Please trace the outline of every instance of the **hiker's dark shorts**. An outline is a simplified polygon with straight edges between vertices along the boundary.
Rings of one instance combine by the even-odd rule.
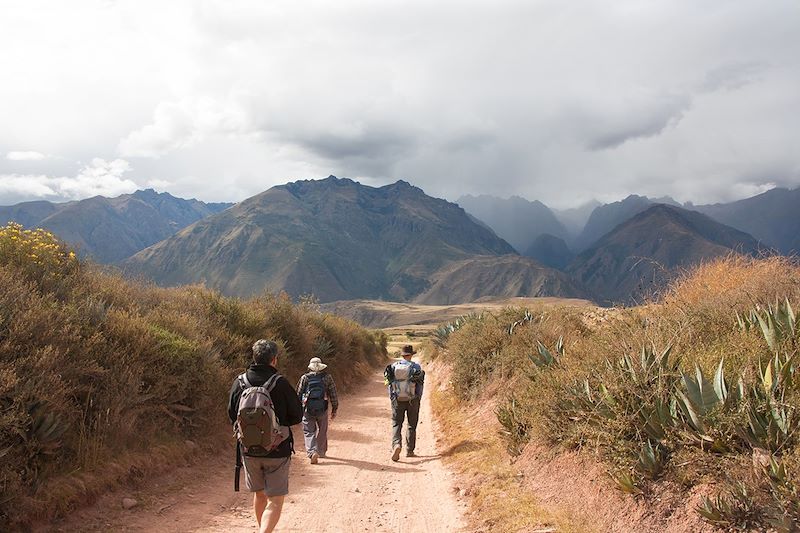
[[[244,456],[245,478],[247,489],[251,492],[264,491],[267,496],[282,496],[288,494],[290,462],[291,457],[279,458],[257,457]]]

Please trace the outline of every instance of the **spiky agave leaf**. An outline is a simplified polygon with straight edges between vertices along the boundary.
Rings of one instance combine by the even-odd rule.
[[[667,456],[663,448],[661,448],[658,444],[654,446],[649,440],[643,444],[637,460],[637,469],[646,475],[651,479],[656,479],[664,470]]]
[[[610,475],[611,476],[619,490],[629,494],[641,494],[642,490],[638,487],[636,482],[632,475],[626,471],[622,471]]]
[[[555,349],[556,352],[560,357],[564,355],[565,351],[564,344],[564,340],[563,336],[559,336],[559,338],[556,344]]]
[[[688,419],[687,421],[692,429],[699,433],[704,435],[706,431],[706,428],[702,417],[691,400],[687,396],[683,391],[678,390],[676,393],[677,402],[681,410]]]
[[[669,405],[660,399],[656,399],[652,408],[643,407],[639,412],[639,419],[642,424],[642,428],[649,438],[657,442],[661,442],[665,440],[667,436],[667,428],[674,426],[674,417]]]
[[[686,391],[685,397],[691,402],[694,409],[699,415],[705,415],[715,408],[725,399],[715,391],[715,386],[706,379],[700,367],[696,365],[694,377],[687,375],[681,371],[681,376],[682,382]],[[719,377],[724,379],[724,375]]]

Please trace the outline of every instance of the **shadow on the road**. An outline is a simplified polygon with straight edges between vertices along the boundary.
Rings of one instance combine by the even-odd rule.
[[[413,457],[404,459],[409,464],[417,465],[427,463],[427,462],[438,461],[442,459],[442,454],[430,455],[420,455],[418,454]]]
[[[423,469],[407,467],[399,467],[389,464],[375,463],[361,460],[333,457],[329,455],[325,458],[320,460],[319,464],[314,466],[335,466],[337,463],[357,467],[355,468],[372,471],[381,471],[399,473],[405,473],[420,472],[424,471]],[[405,463],[410,465],[415,463]]]
[[[351,429],[342,429],[336,428],[331,431],[329,438],[332,441],[346,441],[364,444],[376,442],[379,440],[374,436]]]
[[[483,446],[481,444],[475,441],[465,440],[451,446],[440,454],[443,457],[448,457],[468,452],[475,451],[481,448]]]
[[[363,402],[358,407],[357,413],[350,416],[345,415],[345,419],[342,419],[341,423],[358,423],[363,420],[376,418],[380,419],[382,418],[391,421],[391,408],[388,398],[385,402],[367,401]]]

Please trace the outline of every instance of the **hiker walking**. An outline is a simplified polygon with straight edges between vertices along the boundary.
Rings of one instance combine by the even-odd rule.
[[[240,450],[243,456],[247,490],[254,493],[253,506],[260,533],[269,533],[273,531],[280,517],[285,496],[288,492],[289,466],[293,448],[293,438],[289,426],[301,423],[303,408],[291,384],[277,372],[278,348],[274,342],[262,339],[255,342],[252,348],[253,364],[233,382],[230,393],[228,413],[237,434],[237,470],[235,487],[238,491],[238,459]]]
[[[336,416],[338,408],[338,399],[335,384],[332,376],[324,370],[328,367],[317,356],[310,360],[308,367],[309,372],[300,377],[297,387],[297,393],[304,407],[304,411],[302,421],[306,451],[311,464],[317,464],[319,458],[326,456],[328,445],[327,433],[328,429],[328,404],[331,403],[330,419],[333,420]]]
[[[408,425],[406,437],[406,457],[415,457],[416,429],[419,418],[420,405],[424,384],[424,372],[419,364],[411,360],[412,356],[417,353],[411,345],[405,345],[401,351],[402,359],[387,366],[384,372],[385,382],[388,386],[392,409],[393,432],[392,443],[392,458],[395,462],[399,460],[402,447],[402,426],[407,415]]]

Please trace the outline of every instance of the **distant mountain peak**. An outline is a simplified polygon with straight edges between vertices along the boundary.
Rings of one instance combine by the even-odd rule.
[[[763,249],[755,238],[745,233],[715,221],[706,215],[674,206],[663,204],[654,204],[631,217],[603,236],[573,261],[567,270],[605,302],[618,302],[631,303],[641,300],[663,288],[679,269],[698,264],[702,261],[736,252],[754,255]]]
[[[488,229],[474,223],[459,206],[424,194],[421,190],[403,181],[377,188],[338,178],[306,180],[272,188],[217,215],[200,221],[170,238],[144,250],[126,262],[131,271],[149,275],[158,282],[167,285],[204,282],[230,295],[247,296],[266,291],[285,291],[294,296],[313,293],[322,301],[368,297],[401,300],[412,300],[425,294],[432,286],[433,275],[454,262],[467,261],[478,256],[497,256],[513,254],[511,246]],[[495,265],[473,272],[477,276],[490,276]],[[558,275],[553,271],[541,270],[541,277],[548,280]]]
[[[523,253],[529,248],[539,234],[548,233],[563,238],[567,237],[568,233],[566,228],[546,205],[538,201],[531,201],[516,195],[506,199],[488,195],[472,196],[466,195],[460,197],[457,202],[470,214],[494,230],[496,234],[510,243],[518,252]]]
[[[189,200],[177,198],[168,193],[159,193],[152,189],[145,189],[111,198],[96,196],[82,200],[57,204],[48,202],[40,202],[0,208],[0,221],[17,220],[28,226],[37,226],[46,228],[87,255],[102,263],[112,263],[126,258],[142,249],[168,237],[180,229],[200,219],[225,209],[229,204],[207,204],[193,199]]]
[[[402,192],[406,192],[407,191],[417,193],[424,194],[424,191],[420,188],[404,180],[399,180],[391,184],[381,187],[382,189],[395,190]]]

